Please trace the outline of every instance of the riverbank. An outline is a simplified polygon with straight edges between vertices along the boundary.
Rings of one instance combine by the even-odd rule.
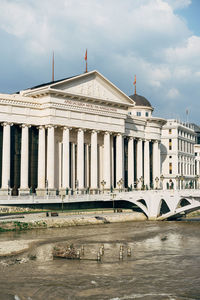
[[[4,219],[0,218],[0,232],[11,231],[15,231],[36,229],[43,228],[61,228],[75,226],[95,225],[109,223],[125,222],[138,221],[145,221],[147,218],[141,213],[129,211],[124,212],[114,213],[110,211],[99,211],[93,212],[80,212],[75,214],[73,213],[59,212],[57,216],[51,216],[51,213],[47,218],[46,213],[42,213],[26,214],[22,216],[12,216],[11,220],[5,218],[10,216],[6,216]],[[13,241],[4,241],[0,243],[0,256],[9,256],[18,254],[26,251],[37,241],[33,240],[15,240]]]

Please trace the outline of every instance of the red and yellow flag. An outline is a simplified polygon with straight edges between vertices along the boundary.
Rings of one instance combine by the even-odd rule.
[[[133,85],[136,85],[136,74],[134,80]]]
[[[87,50],[86,48],[85,57],[85,61],[87,61]]]

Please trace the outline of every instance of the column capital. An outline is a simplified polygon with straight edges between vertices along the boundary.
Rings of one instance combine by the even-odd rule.
[[[40,129],[45,129],[45,125],[39,125],[38,127],[37,125],[37,129],[42,130]]]
[[[95,129],[91,130],[91,133],[97,133],[98,135],[99,131],[100,130],[96,130]]]
[[[45,125],[45,128],[51,128],[54,127],[52,128],[57,128],[57,125],[51,124],[47,124],[49,125]]]
[[[79,132],[85,132],[87,130],[83,128],[77,128],[76,131]]]
[[[130,140],[134,140],[134,138],[135,137],[131,136],[126,137]]]
[[[148,139],[144,139],[144,142],[150,142],[152,140]]]
[[[112,133],[110,131],[106,131],[105,130],[104,135],[110,135]]]
[[[25,128],[26,127],[30,128],[32,126],[30,124],[26,124],[24,123],[20,125],[21,128]]]
[[[71,130],[72,130],[72,127],[64,126],[63,125],[63,130],[68,130],[66,129]]]
[[[8,122],[4,122],[0,124],[2,125],[0,126],[5,126],[10,125],[8,126],[13,126],[13,123]]]

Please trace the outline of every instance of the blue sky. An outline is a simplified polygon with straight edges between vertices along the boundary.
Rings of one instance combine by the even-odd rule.
[[[85,67],[84,61],[85,49],[88,48],[88,64],[89,70],[96,69],[128,95],[133,94],[133,85],[134,75],[137,74],[137,92],[150,100],[155,109],[154,115],[166,118],[177,118],[185,121],[187,108],[189,112],[189,121],[199,124],[200,102],[200,0],[83,0],[0,0],[0,64],[1,68],[0,75],[0,93],[11,93],[38,84],[51,81],[51,64],[52,50],[55,50],[55,79],[63,78],[82,73]]]

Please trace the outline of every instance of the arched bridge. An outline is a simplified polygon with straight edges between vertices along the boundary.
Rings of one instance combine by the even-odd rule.
[[[150,220],[157,220],[174,219],[179,217],[190,212],[200,209],[200,190],[175,190],[177,191],[171,190],[166,191],[160,190],[154,190],[152,191],[138,191],[119,193],[114,197],[116,197],[115,201],[121,200],[125,200],[131,202],[135,205],[139,207],[147,217]]]
[[[59,196],[53,196],[47,195],[43,197],[38,197],[34,195],[13,197],[11,196],[3,198],[3,195],[0,199],[0,205],[24,205],[44,204],[67,203],[71,203],[102,201],[113,201],[114,207],[118,206],[115,202],[124,200],[134,204],[136,206],[146,215],[149,220],[158,220],[175,219],[183,215],[196,210],[200,209],[200,190],[191,190],[154,190],[144,191],[140,190],[128,192],[120,192],[116,191],[112,193],[107,192],[99,194],[82,194],[80,193],[72,195],[67,195],[63,197]]]

